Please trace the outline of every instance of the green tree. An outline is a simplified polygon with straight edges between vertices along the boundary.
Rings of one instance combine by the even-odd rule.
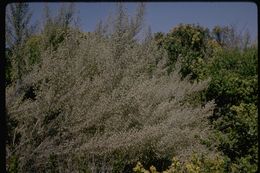
[[[171,71],[174,66],[175,63],[178,59],[181,63],[182,67],[181,72],[183,76],[191,75],[193,79],[197,78],[198,74],[197,75],[193,68],[196,68],[196,64],[201,61],[206,61],[207,55],[207,44],[209,37],[209,31],[206,29],[198,25],[182,24],[180,24],[180,25],[172,29],[165,37],[163,44],[169,55],[168,63],[169,71]]]

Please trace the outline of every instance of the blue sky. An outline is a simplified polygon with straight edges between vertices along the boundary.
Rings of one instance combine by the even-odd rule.
[[[237,27],[238,31],[245,31],[247,28],[254,40],[257,35],[257,8],[256,4],[248,2],[175,2],[148,2],[146,5],[145,25],[151,27],[152,32],[168,32],[172,28],[180,23],[199,24],[210,29],[217,25],[223,26],[232,24]],[[77,15],[80,19],[81,28],[85,31],[93,31],[97,23],[100,19],[105,20],[109,13],[113,13],[115,9],[115,3],[107,2],[99,3],[101,2],[89,3],[75,3]],[[33,13],[33,20],[41,21],[44,3],[30,3],[30,6]],[[138,3],[125,3],[130,16],[133,13]],[[56,11],[62,3],[48,3],[52,11]]]

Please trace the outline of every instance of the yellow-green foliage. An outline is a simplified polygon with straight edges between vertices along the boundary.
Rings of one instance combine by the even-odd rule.
[[[42,35],[35,35],[33,36],[32,36],[26,41],[23,49],[24,49],[25,54],[24,59],[25,57],[27,71],[32,69],[34,65],[40,62],[40,57],[42,42]]]
[[[18,157],[14,155],[8,160],[7,159],[8,164],[7,171],[9,173],[18,173],[19,168],[19,164]]]
[[[191,78],[197,78],[200,74],[195,70],[202,68],[201,64],[205,64],[208,60],[207,58],[213,51],[214,47],[208,43],[209,37],[209,33],[208,29],[206,29],[198,25],[185,24],[181,24],[171,30],[168,34],[163,37],[163,41],[158,42],[158,40],[162,39],[162,36],[157,34],[156,40],[159,45],[162,44],[162,47],[166,49],[169,55],[168,64],[169,71],[171,71],[174,67],[175,62],[178,60],[182,63],[181,73],[184,76],[191,74]]]
[[[224,172],[224,165],[225,161],[224,160],[221,156],[217,155],[213,158],[206,157],[202,155],[193,154],[190,159],[183,162],[181,162],[175,157],[173,157],[172,162],[172,163],[167,170],[161,172],[164,173],[220,173]],[[132,170],[136,173],[159,173],[154,166],[150,166],[149,170],[145,169],[141,162],[138,162],[136,166]]]

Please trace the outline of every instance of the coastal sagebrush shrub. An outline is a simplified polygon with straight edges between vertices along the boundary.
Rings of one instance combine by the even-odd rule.
[[[209,103],[202,107],[194,107],[181,101],[187,96],[195,92],[203,90],[208,82],[195,83],[191,84],[187,79],[182,80],[177,70],[168,75],[164,66],[165,53],[158,51],[154,43],[144,46],[136,43],[126,48],[119,59],[115,59],[113,52],[115,43],[109,40],[97,38],[94,34],[87,35],[85,39],[81,39],[79,44],[75,41],[80,38],[76,33],[72,33],[57,51],[48,51],[42,52],[42,63],[24,79],[26,85],[37,86],[35,92],[36,96],[34,100],[30,99],[22,101],[21,97],[15,97],[13,102],[8,102],[11,97],[11,87],[7,89],[7,113],[19,122],[15,131],[21,135],[19,143],[14,150],[18,154],[22,170],[31,169],[24,166],[31,157],[36,157],[38,167],[44,166],[52,152],[62,159],[68,159],[70,153],[84,154],[88,157],[106,157],[108,164],[112,164],[114,151],[118,151],[128,159],[124,165],[137,161],[139,157],[143,157],[143,152],[149,147],[157,158],[167,158],[173,154],[184,156],[188,155],[193,150],[200,151],[206,149],[194,139],[195,134],[202,137],[208,133],[206,117],[210,115],[213,104]],[[152,72],[147,68],[151,64],[157,67]],[[155,59],[162,59],[159,63],[155,65]]]

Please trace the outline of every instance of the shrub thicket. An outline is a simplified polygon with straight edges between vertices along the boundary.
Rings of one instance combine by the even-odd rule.
[[[83,33],[75,29],[67,29],[63,39],[40,49],[34,48],[29,53],[29,59],[35,64],[22,78],[23,84],[18,95],[14,95],[14,85],[8,86],[6,92],[6,107],[11,129],[9,135],[7,158],[10,162],[9,170],[19,169],[20,172],[68,172],[78,171],[89,172],[132,172],[132,168],[138,160],[142,160],[147,164],[153,164],[159,161],[167,167],[172,155],[177,155],[183,160],[189,156],[193,151],[205,153],[210,151],[200,143],[200,138],[206,138],[211,131],[206,118],[211,115],[214,105],[212,101],[202,106],[195,106],[184,101],[194,93],[204,90],[207,86],[208,81],[191,83],[188,78],[181,79],[177,62],[176,70],[168,74],[166,66],[167,54],[164,50],[158,50],[155,41],[146,39],[144,43],[137,42],[135,38],[140,30],[143,16],[143,5],[137,11],[137,16],[129,20],[122,10],[122,6],[119,6],[119,17],[115,18],[110,33]],[[42,40],[48,40],[57,31],[59,36],[59,29],[50,27],[41,34]],[[37,41],[38,36],[33,38],[26,44],[30,47],[31,42]],[[35,55],[39,61],[35,62]]]
[[[168,34],[158,33],[152,37],[150,32],[146,34],[146,38],[139,40],[143,25],[145,9],[142,3],[138,6],[135,16],[131,17],[126,13],[123,4],[119,2],[115,16],[110,16],[105,23],[100,21],[94,32],[85,33],[72,26],[74,11],[73,5],[61,8],[57,16],[53,17],[48,8],[45,8],[45,20],[42,32],[25,38],[15,49],[7,48],[6,53],[8,67],[6,71],[7,82],[6,95],[6,104],[8,135],[7,146],[7,172],[14,172],[134,172],[156,172],[166,170],[165,172],[256,172],[258,160],[257,101],[258,90],[257,75],[257,48],[249,43],[249,35],[239,36],[232,27],[215,27],[212,32],[198,25],[182,24],[171,30]],[[172,155],[176,156],[171,165]],[[191,155],[195,152],[201,155]],[[146,170],[151,164],[150,171]]]
[[[246,172],[255,172],[257,168],[258,157],[257,156],[258,151],[257,110],[258,83],[257,81],[258,73],[257,49],[255,45],[250,45],[249,42],[248,32],[243,35],[238,35],[233,27],[215,27],[211,33],[201,27],[193,25],[180,25],[166,35],[159,33],[155,34],[155,39],[159,48],[165,48],[169,54],[168,63],[168,67],[170,71],[177,60],[181,60],[181,71],[184,78],[187,74],[191,74],[193,80],[199,81],[207,78],[211,78],[208,89],[200,94],[199,99],[193,99],[203,104],[205,101],[214,99],[216,104],[213,116],[209,118],[217,131],[215,135],[219,151],[221,151],[232,161],[228,164],[232,163],[237,165],[239,171]],[[200,44],[197,49],[193,46]]]

